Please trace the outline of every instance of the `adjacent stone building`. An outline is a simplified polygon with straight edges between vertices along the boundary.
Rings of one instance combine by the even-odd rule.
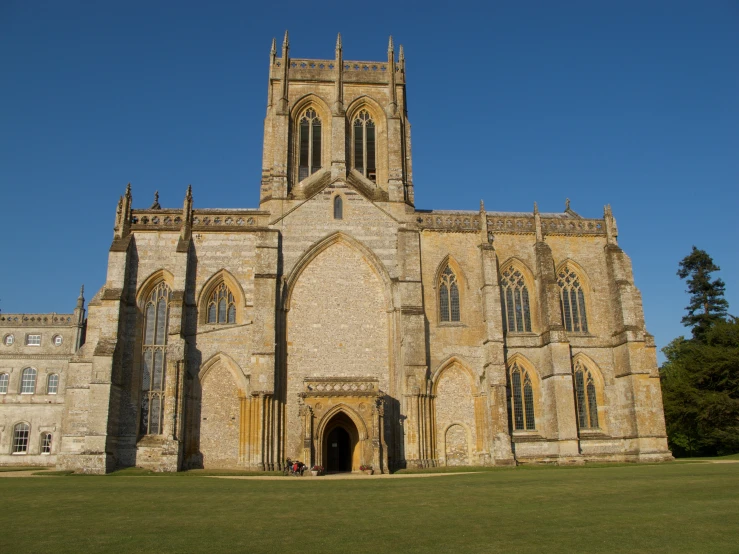
[[[167,471],[196,467],[274,470],[288,457],[341,472],[367,465],[382,473],[403,467],[666,460],[671,457],[667,448],[654,341],[645,328],[640,294],[634,284],[630,260],[618,246],[616,222],[607,206],[603,218],[583,218],[568,207],[563,213],[504,212],[423,210],[414,208],[410,129],[406,107],[406,72],[402,46],[397,61],[391,39],[386,61],[345,61],[339,36],[334,60],[291,59],[286,34],[280,57],[271,49],[259,209],[195,209],[190,188],[181,209],[164,209],[156,202],[148,209],[133,209],[130,185],[118,204],[106,282],[90,302],[86,328],[81,297],[72,316],[0,316],[4,341],[0,356],[0,463],[47,464],[96,474],[132,465]],[[29,370],[36,371],[33,391],[26,383]],[[40,347],[28,341],[40,335]],[[52,374],[59,376],[51,393]]]

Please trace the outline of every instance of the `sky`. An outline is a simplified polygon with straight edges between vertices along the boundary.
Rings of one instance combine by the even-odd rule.
[[[619,243],[633,261],[635,282],[642,292],[647,327],[661,347],[688,331],[679,323],[689,299],[675,271],[694,245],[707,251],[721,268],[731,313],[739,316],[739,233],[736,218],[739,196],[739,1],[563,1],[346,3],[267,2],[124,2],[1,0],[0,11],[0,310],[4,313],[72,312],[81,283],[89,299],[104,283],[117,199],[131,181],[134,208],[148,208],[157,189],[163,207],[180,207],[188,184],[192,184],[195,207],[257,208],[270,43],[289,29],[292,57],[333,59],[336,34],[342,32],[345,60],[385,60],[389,35],[405,49],[416,208],[477,210],[481,198],[490,211],[531,211],[536,200],[541,211],[563,212],[566,198],[583,217],[602,217],[604,204],[611,204],[619,225]]]

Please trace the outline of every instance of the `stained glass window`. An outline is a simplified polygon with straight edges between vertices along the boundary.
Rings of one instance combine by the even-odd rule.
[[[442,273],[439,282],[439,295],[440,317],[440,322],[460,322],[460,309],[459,288],[456,276],[450,267],[447,266]]]
[[[561,307],[566,331],[588,333],[588,325],[584,293],[579,276],[575,272],[569,265],[565,265],[558,273],[557,277],[560,290]]]
[[[320,169],[321,165],[321,122],[316,112],[313,108],[307,108],[300,119],[299,126],[300,130],[299,139],[299,173],[298,180],[301,181]]]
[[[235,323],[236,308],[235,307],[235,299],[233,294],[224,282],[215,288],[209,297],[207,311],[207,323],[216,324],[231,324]]]
[[[162,433],[162,415],[165,384],[166,352],[168,317],[168,305],[172,294],[166,283],[160,282],[149,295],[144,310],[145,317],[144,326],[144,335],[142,360],[141,434],[157,435]]]
[[[533,387],[531,379],[527,371],[514,362],[510,372],[513,415],[513,426],[514,430],[536,430]]]
[[[375,124],[371,116],[367,110],[361,110],[354,119],[353,127],[354,139],[354,152],[353,167],[371,181],[376,182],[376,156],[375,133]]]
[[[531,320],[529,294],[523,274],[514,266],[510,266],[502,272],[501,279],[501,290],[503,298],[503,307],[504,329],[508,332],[531,332]]]
[[[581,429],[595,429],[599,427],[597,407],[596,389],[594,380],[591,371],[580,362],[578,361],[575,366],[574,375],[577,407],[578,419],[578,424]]]

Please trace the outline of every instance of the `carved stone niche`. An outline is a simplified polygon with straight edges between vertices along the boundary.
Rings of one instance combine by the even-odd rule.
[[[300,395],[304,450],[303,459],[310,460],[310,465],[321,465],[329,472],[351,471],[358,472],[361,465],[371,466],[376,473],[387,473],[387,449],[384,437],[384,393],[380,390],[377,378],[367,377],[314,378],[304,378],[304,390]]]

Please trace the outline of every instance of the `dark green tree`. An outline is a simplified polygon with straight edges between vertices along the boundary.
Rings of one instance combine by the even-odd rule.
[[[739,319],[727,315],[728,303],[724,298],[724,283],[720,278],[712,279],[711,273],[720,270],[708,254],[694,246],[691,253],[680,262],[678,276],[687,280],[690,303],[681,323],[692,328],[692,339],[678,337],[662,350],[667,359],[660,369],[666,425],[670,447],[676,456],[694,455],[720,455],[739,451]]]
[[[727,315],[728,303],[724,297],[725,284],[721,278],[711,279],[711,273],[720,270],[708,253],[693,246],[691,253],[680,262],[677,274],[681,279],[687,279],[688,291],[690,295],[690,302],[686,309],[688,313],[682,318],[682,323],[688,327],[692,327],[692,332],[695,339],[701,340],[713,323],[725,319]]]

